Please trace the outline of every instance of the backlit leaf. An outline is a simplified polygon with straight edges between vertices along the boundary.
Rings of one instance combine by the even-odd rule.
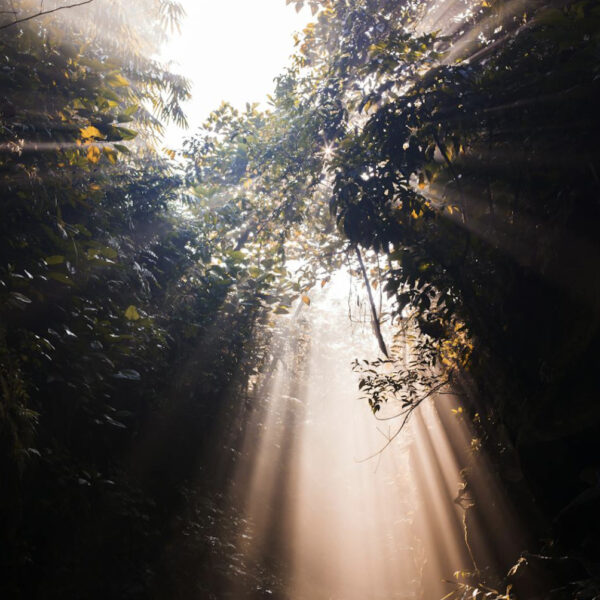
[[[110,76],[108,80],[109,85],[113,87],[127,87],[130,85],[127,79],[121,75],[117,73]]]
[[[87,126],[89,127],[84,127],[79,130],[81,137],[85,140],[91,140],[96,139],[98,140],[104,138],[104,137],[98,128],[97,128],[92,125]]]
[[[140,319],[140,317],[139,313],[137,309],[134,305],[130,305],[126,310],[124,314],[125,314],[125,316],[128,320],[135,321]]]
[[[109,146],[104,146],[103,151],[105,155],[111,164],[116,164],[117,160],[117,152]]]
[[[121,139],[127,141],[132,140],[137,136],[137,132],[134,131],[127,128],[121,127],[115,127],[114,129],[116,133],[120,136]]]
[[[97,146],[91,145],[88,150],[87,154],[87,158],[91,163],[95,164],[99,162],[101,156],[101,152],[99,148]]]
[[[91,125],[80,129],[81,136],[84,140],[101,139],[104,137],[99,130],[95,127]]]

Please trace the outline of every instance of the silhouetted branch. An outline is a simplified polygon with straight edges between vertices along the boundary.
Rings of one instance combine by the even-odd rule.
[[[356,246],[356,253],[366,286],[371,308],[372,316],[372,322],[376,337],[378,341],[379,347],[383,354],[389,359],[389,356],[387,348],[381,332],[380,323],[376,308],[367,274],[359,248]]]
[[[363,459],[356,461],[360,463],[365,462],[381,455],[393,442],[400,434],[406,425],[413,411],[417,409],[420,404],[444,386],[449,383],[450,379],[448,378],[433,388],[427,393],[409,406],[404,410],[391,417],[385,418],[378,418],[379,421],[394,419],[396,419],[403,416],[402,421],[399,426],[393,434],[386,436],[387,441],[379,450]]]
[[[404,415],[408,412],[412,412],[413,408],[415,408],[419,405],[425,400],[432,395],[439,392],[439,390],[449,383],[450,383],[450,377],[442,381],[433,387],[423,396],[416,401],[411,403],[409,407],[394,415],[386,417],[379,417],[376,415],[374,415],[376,420],[380,421],[384,421],[393,420],[398,418]]]
[[[69,9],[85,5],[92,3],[95,0],[84,0],[84,1],[69,5],[54,8],[54,9],[45,10],[41,10],[36,13],[20,19],[17,19],[9,23],[0,26],[0,30],[6,29],[15,25],[26,22],[35,18],[57,12],[63,10]]]

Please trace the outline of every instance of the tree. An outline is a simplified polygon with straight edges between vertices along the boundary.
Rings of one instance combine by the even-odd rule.
[[[286,228],[284,249],[295,244],[285,216],[279,223],[268,217],[282,216],[275,198],[283,198],[287,213],[325,234],[333,231],[324,214],[328,207],[349,247],[361,247],[382,255],[387,264],[383,286],[393,301],[397,333],[414,328],[421,334],[416,346],[419,367],[427,367],[424,375],[395,361],[392,373],[363,377],[362,385],[375,412],[392,394],[406,402],[407,415],[423,397],[411,392],[417,379],[427,391],[450,377],[456,386],[470,379],[478,393],[471,397],[470,416],[478,415],[482,436],[492,448],[511,448],[523,467],[518,483],[506,481],[508,487],[538,490],[544,518],[550,520],[581,491],[576,474],[584,470],[599,426],[598,413],[592,407],[599,321],[595,278],[600,260],[596,231],[598,219],[597,80],[598,2],[532,2],[525,11],[519,3],[472,2],[462,15],[420,3],[365,0],[311,3],[319,15],[298,41],[299,51],[289,71],[280,78],[270,107],[246,150],[236,132],[192,149],[212,174],[214,161],[266,193],[251,204],[247,218],[268,207],[266,232]],[[558,524],[554,530],[563,552],[577,554],[581,546],[597,547],[598,534],[583,527],[567,534]],[[548,487],[547,451],[560,460],[569,492]],[[230,181],[215,181],[210,196],[231,192]],[[319,264],[324,255],[317,251],[301,259]],[[573,411],[568,423],[563,419],[566,397]],[[336,240],[333,246],[341,253],[348,247]],[[233,169],[232,157],[244,157]],[[582,452],[566,452],[574,444]]]
[[[159,572],[160,556],[181,505],[191,507],[190,482],[200,461],[216,447],[218,426],[248,399],[252,381],[274,361],[269,348],[275,313],[288,313],[294,301],[310,304],[310,291],[345,261],[366,286],[383,285],[393,304],[394,342],[388,358],[366,365],[360,385],[376,416],[392,396],[403,404],[402,419],[448,382],[465,392],[465,415],[471,417],[500,472],[507,452],[518,457],[519,474],[505,483],[517,497],[532,489],[553,543],[533,548],[554,560],[568,553],[584,574],[562,580],[567,594],[594,588],[591,566],[600,536],[588,518],[595,506],[577,479],[589,465],[598,431],[594,375],[597,362],[598,308],[595,280],[600,255],[595,233],[598,216],[597,65],[599,12],[597,2],[532,2],[524,13],[520,3],[472,2],[464,15],[430,12],[428,4],[387,0],[335,0],[308,3],[317,18],[298,40],[298,53],[278,80],[268,108],[220,106],[186,146],[184,173],[152,152],[154,137],[167,117],[181,121],[187,84],[150,59],[180,9],[171,1],[98,2],[33,18],[0,30],[0,182],[4,215],[0,228],[0,439],[4,487],[2,539],[12,573],[2,584],[13,597],[65,597],[145,597],[153,588],[168,596],[190,587]],[[6,24],[41,12],[33,1],[8,14]],[[205,470],[201,495],[208,499],[219,490],[218,477]],[[417,362],[407,365],[399,354],[411,337]],[[456,594],[478,594],[488,582],[475,580]],[[551,465],[558,465],[561,486],[551,484]],[[517,579],[527,567],[521,564],[510,576]]]

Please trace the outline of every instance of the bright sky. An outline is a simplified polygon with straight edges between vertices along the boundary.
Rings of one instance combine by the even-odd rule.
[[[191,128],[186,131],[172,125],[168,127],[165,138],[165,146],[176,149],[184,137],[190,134],[222,100],[230,101],[235,107],[243,108],[246,102],[262,102],[273,89],[273,79],[281,73],[294,49],[293,42],[293,32],[302,30],[310,19],[310,11],[306,9],[297,14],[293,5],[286,5],[285,0],[180,0],[187,14],[181,28],[181,35],[173,34],[173,38],[164,49],[161,59],[174,62],[172,70],[181,73],[191,80],[193,99],[185,108]]]

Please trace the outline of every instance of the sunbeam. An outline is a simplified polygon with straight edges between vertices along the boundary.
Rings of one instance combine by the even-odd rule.
[[[345,314],[344,274],[338,274],[313,302],[295,315],[277,344],[276,368],[266,385],[257,385],[254,397],[256,407],[243,426],[244,433],[239,452],[242,457],[231,480],[230,498],[235,498],[244,520],[252,524],[250,536],[244,528],[233,543],[249,562],[277,567],[291,598],[361,600],[444,596],[482,564],[495,565],[501,575],[518,556],[517,544],[505,542],[514,539],[517,523],[506,507],[498,486],[490,487],[493,476],[487,473],[483,482],[484,459],[476,453],[465,421],[449,411],[457,403],[447,396],[433,397],[413,414],[401,436],[372,459],[362,460],[384,445],[387,437],[359,397],[351,362],[355,355],[374,356],[378,348],[371,333],[352,323]],[[261,597],[261,591],[235,587],[231,592],[236,599]],[[493,526],[499,518],[503,523],[501,530]],[[468,535],[464,519],[469,519]]]
[[[600,599],[600,411],[597,370],[600,362],[599,119],[600,0],[0,0],[0,585],[0,598],[24,600],[596,600]]]

